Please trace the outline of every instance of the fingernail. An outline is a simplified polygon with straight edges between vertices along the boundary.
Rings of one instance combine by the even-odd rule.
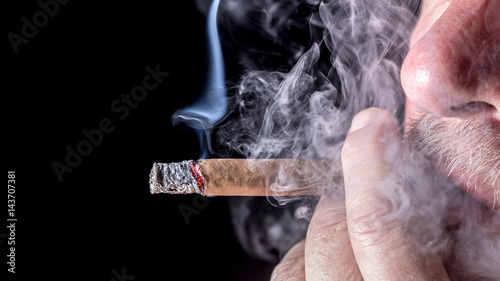
[[[378,117],[382,111],[381,109],[376,108],[372,107],[374,108],[369,108],[362,111],[355,115],[352,121],[351,126],[348,132],[349,133],[355,132],[356,131],[373,123]]]

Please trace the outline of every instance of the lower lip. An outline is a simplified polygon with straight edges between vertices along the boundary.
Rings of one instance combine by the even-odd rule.
[[[460,170],[456,172],[448,173],[442,173],[447,175],[448,179],[454,184],[472,197],[486,206],[490,209],[496,211],[500,211],[500,206],[499,202],[500,198],[497,198],[495,203],[495,196],[494,192],[493,187],[489,186],[472,186],[468,185],[466,181],[463,180],[463,178],[467,178],[467,174],[463,174]],[[482,182],[482,179],[478,178],[476,182]]]

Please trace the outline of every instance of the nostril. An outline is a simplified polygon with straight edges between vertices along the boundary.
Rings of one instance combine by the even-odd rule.
[[[497,110],[494,105],[491,104],[486,102],[478,101],[474,101],[453,106],[449,109],[450,115],[453,117],[465,117],[473,115],[481,114],[482,115],[487,115],[494,114]]]

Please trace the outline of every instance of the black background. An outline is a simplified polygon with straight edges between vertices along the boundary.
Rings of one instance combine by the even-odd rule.
[[[196,134],[185,128],[173,127],[171,117],[174,112],[189,103],[202,89],[206,73],[205,15],[190,1],[135,1],[131,2],[73,1],[59,7],[58,13],[25,44],[20,44],[16,55],[7,35],[11,32],[22,36],[22,16],[32,21],[33,14],[41,10],[36,1],[17,1],[4,8],[4,78],[7,85],[3,91],[6,126],[4,134],[7,170],[16,170],[16,275],[8,273],[6,264],[7,240],[1,237],[2,270],[13,280],[47,279],[54,280],[118,280],[112,272],[125,273],[130,280],[241,280],[267,280],[274,265],[252,259],[241,250],[233,234],[226,198],[208,198],[208,204],[190,217],[187,224],[178,206],[195,207],[192,195],[150,195],[148,177],[152,162],[171,162],[198,158],[200,153]],[[115,128],[69,173],[64,173],[60,183],[51,165],[56,161],[66,165],[66,145],[76,149],[78,143],[86,139],[81,130],[95,130],[104,118],[111,119]],[[110,109],[112,102],[142,83],[146,66],[157,67],[171,74],[122,120]],[[237,59],[226,56],[229,79],[237,77]]]

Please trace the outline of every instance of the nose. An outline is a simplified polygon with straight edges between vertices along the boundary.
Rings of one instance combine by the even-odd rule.
[[[432,113],[444,117],[452,117],[465,118],[475,115],[483,115],[500,122],[500,0],[453,0],[442,15],[411,49],[406,58],[401,71],[402,84],[408,99],[413,107],[425,113]]]

